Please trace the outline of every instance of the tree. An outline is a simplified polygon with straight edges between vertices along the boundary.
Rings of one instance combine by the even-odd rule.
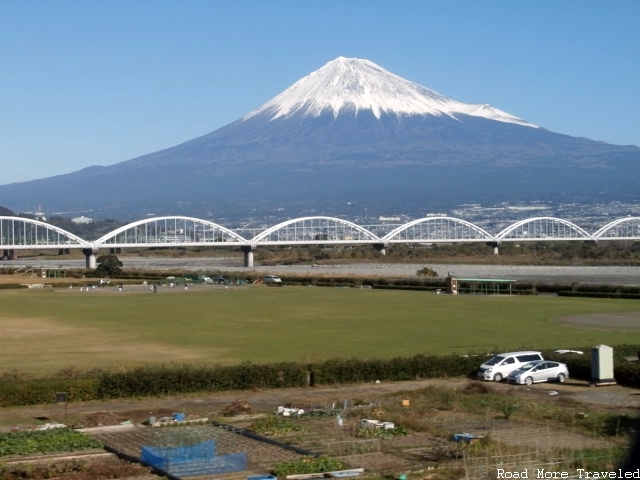
[[[122,273],[122,268],[123,264],[116,255],[103,255],[95,259],[98,265],[95,271],[96,275],[104,277],[112,277],[118,275]]]

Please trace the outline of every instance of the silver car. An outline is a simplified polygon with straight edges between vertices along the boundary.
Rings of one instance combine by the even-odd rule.
[[[534,383],[547,382],[553,381],[562,383],[570,376],[566,364],[559,362],[544,360],[530,362],[509,373],[507,380],[509,383],[530,385]]]
[[[273,275],[265,275],[263,278],[263,282],[266,284],[281,284],[282,282],[281,278],[277,276]]]

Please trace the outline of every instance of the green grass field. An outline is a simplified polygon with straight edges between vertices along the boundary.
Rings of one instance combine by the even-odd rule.
[[[188,291],[163,289],[155,295],[146,288],[127,287],[121,294],[113,288],[81,293],[76,290],[0,290],[0,372],[16,370],[42,376],[71,367],[81,370],[124,367],[146,363],[191,363],[198,364],[288,361],[309,362],[338,357],[383,358],[418,354],[481,353],[517,349],[582,348],[600,344],[614,345],[638,343],[640,331],[615,329],[605,324],[596,329],[564,326],[553,320],[570,315],[640,311],[640,304],[633,300],[586,299],[545,296],[452,296],[424,292],[339,288],[295,287],[274,288],[263,286],[208,290],[195,286]]]

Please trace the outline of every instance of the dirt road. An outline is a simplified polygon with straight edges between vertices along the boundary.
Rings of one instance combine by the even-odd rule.
[[[380,398],[388,394],[416,391],[432,386],[444,387],[461,390],[478,381],[461,378],[448,378],[398,382],[365,383],[353,385],[242,391],[236,391],[143,399],[120,399],[107,401],[71,403],[67,405],[44,405],[24,407],[4,408],[0,410],[0,425],[9,426],[14,419],[35,424],[45,418],[59,421],[65,417],[72,422],[96,412],[112,412],[118,417],[128,417],[135,422],[142,422],[150,416],[157,416],[159,412],[184,412],[197,416],[212,416],[221,415],[224,409],[238,400],[246,401],[254,411],[271,412],[278,406],[287,404],[304,405],[325,404],[329,402],[350,402],[356,399]],[[569,380],[563,384],[537,384],[529,387],[482,382],[483,386],[499,392],[517,392],[523,396],[546,397],[550,395],[581,403],[616,408],[640,409],[640,390],[627,388],[617,385],[597,387],[590,387],[587,382]]]

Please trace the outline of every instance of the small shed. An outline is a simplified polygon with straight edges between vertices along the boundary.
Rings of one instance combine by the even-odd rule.
[[[512,295],[512,285],[517,281],[510,279],[494,279],[472,278],[459,278],[448,276],[446,280],[447,291],[452,294],[463,293],[471,295],[499,295],[501,294]]]
[[[39,267],[40,275],[43,278],[67,278],[67,269],[63,267]]]

